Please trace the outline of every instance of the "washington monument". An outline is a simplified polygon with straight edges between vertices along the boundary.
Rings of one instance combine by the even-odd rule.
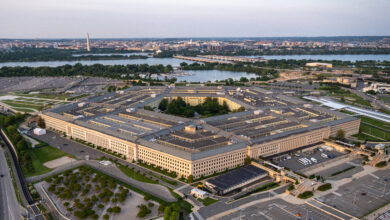
[[[90,51],[90,44],[89,39],[89,35],[87,32],[86,37],[87,47],[87,51]]]

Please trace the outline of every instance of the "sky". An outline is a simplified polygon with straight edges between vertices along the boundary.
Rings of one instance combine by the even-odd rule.
[[[390,0],[227,0],[1,0],[0,7],[0,38],[83,38],[88,31],[91,38],[120,38],[211,37],[273,37],[296,36],[343,36],[390,35]]]

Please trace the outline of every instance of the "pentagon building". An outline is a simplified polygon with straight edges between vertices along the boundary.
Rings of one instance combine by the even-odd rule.
[[[239,88],[233,87],[133,87],[128,89],[90,98],[86,101],[59,106],[42,113],[47,128],[81,141],[87,142],[116,154],[129,161],[138,160],[161,167],[185,176],[192,175],[196,178],[205,175],[205,176],[244,164],[244,159],[248,156],[252,158],[267,157],[284,154],[297,150],[312,146],[336,134],[338,130],[344,130],[347,136],[355,134],[359,132],[360,119],[307,103],[299,99],[254,87]],[[203,102],[205,98],[210,97],[217,98],[220,104],[225,102],[231,111],[245,108],[245,111],[238,112],[206,118],[184,118],[153,111],[145,110],[143,106],[157,107],[163,98],[170,100],[180,97],[190,105],[196,105]]]

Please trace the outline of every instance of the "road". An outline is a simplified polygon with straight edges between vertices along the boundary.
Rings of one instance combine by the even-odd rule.
[[[0,147],[0,174],[4,175],[4,177],[0,177],[0,219],[17,220],[21,219],[21,214],[25,212],[19,204],[17,200],[12,182],[11,176],[4,153],[6,152]]]
[[[20,190],[22,190],[24,196],[22,200],[26,200],[29,205],[29,212],[31,211],[35,217],[35,219],[41,220],[45,220],[42,214],[32,198],[28,189],[21,169],[18,162],[17,161],[16,155],[12,148],[10,144],[4,136],[2,132],[0,132],[0,137],[2,141],[7,147],[11,155],[11,161],[13,168],[16,180],[17,181],[19,181],[20,185]]]

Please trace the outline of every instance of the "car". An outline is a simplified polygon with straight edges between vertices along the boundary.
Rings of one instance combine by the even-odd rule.
[[[287,160],[291,159],[291,156],[287,156],[286,158]]]
[[[80,153],[84,153],[84,150],[81,150]]]
[[[313,157],[309,158],[312,160],[310,161],[314,161],[312,162],[317,163],[317,159]]]
[[[3,178],[4,176],[4,174],[0,174],[0,177]]]
[[[365,196],[367,194],[364,192],[360,194],[363,196]]]

